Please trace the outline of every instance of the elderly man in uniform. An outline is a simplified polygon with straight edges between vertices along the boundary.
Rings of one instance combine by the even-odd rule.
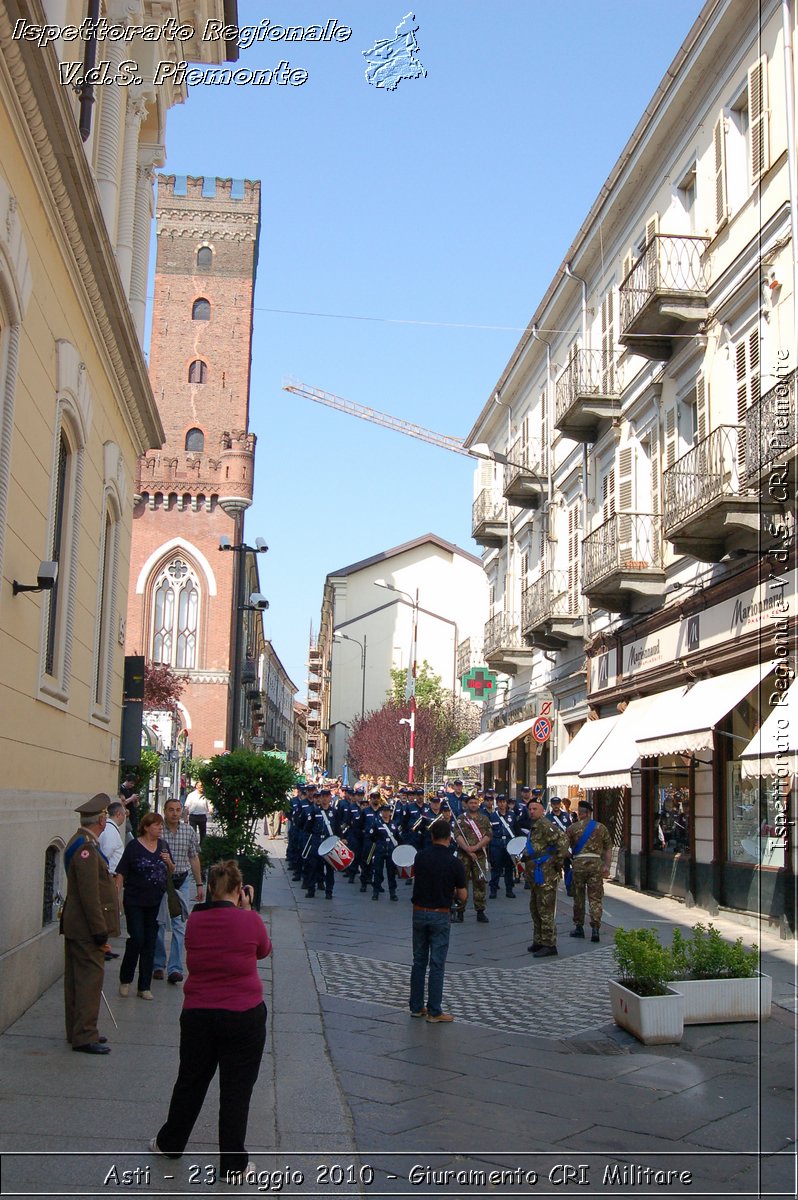
[[[592,805],[586,798],[578,803],[579,818],[567,830],[573,864],[573,895],[574,901],[573,918],[575,927],[570,936],[584,939],[585,893],[589,906],[591,929],[591,941],[597,944],[600,940],[600,928],[603,911],[603,880],[609,876],[611,864],[612,840],[606,826],[592,819]]]
[[[568,851],[568,840],[565,833],[555,824],[545,819],[543,806],[539,799],[530,799],[528,806],[530,825],[524,856],[526,878],[530,888],[530,911],[533,923],[533,941],[527,950],[537,958],[557,955],[556,938],[556,894],[562,863]]]
[[[480,802],[477,796],[471,796],[466,801],[465,811],[456,819],[455,836],[460,860],[464,868],[466,879],[466,890],[470,879],[472,886],[473,900],[478,922],[488,923],[489,919],[485,911],[488,876],[488,858],[486,850],[490,843],[492,832],[490,822],[486,814],[480,810]],[[467,898],[456,907],[456,921],[463,922]]]
[[[60,930],[64,937],[65,955],[64,987],[66,1036],[74,1051],[92,1054],[108,1054],[110,1050],[97,1028],[103,983],[105,958],[104,947],[109,936],[118,936],[120,930],[118,900],[114,881],[108,870],[108,863],[99,846],[99,839],[106,825],[109,796],[101,793],[96,795],[75,810],[80,814],[80,827],[63,851],[67,883],[67,896],[62,912]]]

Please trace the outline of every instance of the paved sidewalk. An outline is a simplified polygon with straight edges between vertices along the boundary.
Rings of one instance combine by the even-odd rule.
[[[644,1047],[612,1024],[605,980],[612,974],[611,935],[614,926],[691,924],[707,917],[678,903],[607,887],[606,935],[601,946],[569,939],[570,907],[563,893],[558,914],[560,957],[534,961],[526,951],[530,930],[526,893],[489,902],[490,925],[477,925],[472,908],[452,931],[445,1000],[457,1023],[440,1027],[409,1018],[410,888],[399,885],[399,904],[373,901],[338,875],[333,900],[307,899],[283,869],[284,841],[267,843],[277,861],[265,884],[263,913],[276,949],[262,969],[270,1016],[267,1049],[252,1104],[248,1144],[259,1174],[239,1192],[339,1196],[715,1195],[736,1196],[795,1195],[795,945],[718,918],[723,933],[761,943],[764,969],[774,977],[774,1015],[765,1023],[689,1027],[680,1046]],[[0,1139],[3,1195],[225,1195],[234,1189],[214,1183],[217,1093],[213,1088],[187,1154],[178,1164],[151,1157],[144,1148],[164,1116],[176,1070],[181,988],[157,983],[154,1004],[116,997],[117,964],[108,964],[106,992],[120,1029],[103,1020],[114,1052],[107,1057],[74,1056],[64,1041],[61,985],[55,985],[0,1038]],[[667,1184],[655,1172],[671,1173]]]

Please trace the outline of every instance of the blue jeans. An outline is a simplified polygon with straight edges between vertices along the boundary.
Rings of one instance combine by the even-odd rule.
[[[183,973],[183,950],[186,922],[181,916],[170,919],[172,936],[167,968],[167,960],[165,942],[165,925],[159,923],[153,968],[162,970],[166,967],[167,975],[177,972]],[[192,878],[190,872],[177,890],[188,906],[189,902],[189,887]]]
[[[414,909],[412,926],[413,942],[413,962],[410,987],[410,1012],[420,1012],[424,1006],[425,980],[429,964],[428,997],[426,1007],[429,1015],[441,1014],[445,964],[448,952],[450,933],[450,911],[439,912]]]

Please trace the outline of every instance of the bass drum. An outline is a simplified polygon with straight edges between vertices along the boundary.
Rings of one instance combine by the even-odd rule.
[[[409,845],[400,845],[395,848],[392,853],[392,859],[397,869],[398,877],[404,879],[411,879],[414,875],[414,862],[417,852],[415,848]]]

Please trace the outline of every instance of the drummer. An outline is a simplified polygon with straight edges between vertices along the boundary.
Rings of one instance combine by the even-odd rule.
[[[379,813],[381,802],[380,788],[373,788],[369,794],[369,801],[362,811],[361,835],[362,839],[362,857],[360,873],[360,893],[366,893],[372,877],[373,846],[372,831],[380,819]]]
[[[451,814],[446,801],[438,794],[429,797],[422,810],[424,822],[419,831],[423,834],[422,848],[428,848],[432,843],[430,835],[430,828],[434,821],[440,817],[448,819],[451,827]]]
[[[396,882],[396,869],[392,856],[393,851],[398,847],[401,819],[398,820],[391,815],[391,805],[386,801],[381,801],[379,809],[379,819],[372,824],[371,838],[374,851],[372,863],[372,901],[378,901],[383,888],[383,873],[387,869],[388,886],[391,901],[397,901]]]
[[[506,795],[500,793],[496,798],[495,810],[487,814],[491,827],[491,841],[489,849],[491,871],[489,886],[489,899],[497,898],[499,882],[503,875],[506,898],[515,898],[514,886],[515,876],[515,863],[507,851],[507,845],[517,834],[515,815],[509,807]]]
[[[306,827],[306,833],[311,838],[304,861],[305,867],[303,881],[308,899],[314,897],[317,888],[324,887],[326,899],[332,899],[335,879],[335,870],[318,852],[322,842],[333,836],[340,836],[340,821],[339,814],[331,808],[331,789],[325,785],[320,790]]]

